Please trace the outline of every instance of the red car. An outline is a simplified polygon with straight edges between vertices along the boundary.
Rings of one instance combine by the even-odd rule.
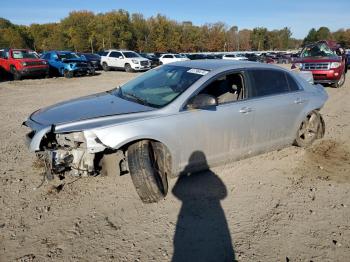
[[[320,41],[315,43],[305,46],[300,55],[299,59],[296,59],[293,64],[291,69],[298,68],[302,71],[311,71],[313,75],[314,81],[316,83],[325,84],[329,84],[335,87],[341,87],[345,82],[345,77],[347,70],[346,62],[347,59],[344,50],[338,44],[333,41]]]
[[[19,80],[24,77],[29,76],[42,76],[46,77],[49,73],[49,66],[45,60],[39,58],[37,54],[33,51],[26,49],[0,49],[0,66],[2,70],[12,75],[15,80]]]

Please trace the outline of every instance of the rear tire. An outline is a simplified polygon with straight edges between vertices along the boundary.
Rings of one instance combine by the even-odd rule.
[[[106,71],[110,71],[110,68],[106,62],[103,62],[102,65],[103,70]]]
[[[131,145],[128,149],[128,154],[127,156],[130,173],[133,183],[139,196],[144,203],[153,203],[162,199],[167,195],[168,187],[167,177],[171,171],[171,158],[169,152],[164,145],[158,142],[143,140]]]
[[[325,132],[325,127],[324,122],[322,117],[318,111],[312,111],[312,112],[308,114],[301,124],[297,132],[297,135],[295,140],[293,144],[300,147],[307,147],[311,145],[316,139],[321,138],[322,138]]]

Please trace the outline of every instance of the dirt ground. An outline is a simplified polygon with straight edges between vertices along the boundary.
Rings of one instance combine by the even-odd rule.
[[[69,79],[59,78],[1,82],[0,87],[0,261],[182,261],[223,261],[233,255],[237,261],[350,261],[350,75],[344,88],[339,89],[327,88],[330,97],[322,111],[326,124],[326,136],[308,149],[291,147],[237,162],[192,176],[170,181],[170,191],[165,200],[155,204],[144,204],[139,200],[129,175],[65,179],[57,190],[48,181],[38,188],[42,180],[41,171],[33,167],[34,155],[29,153],[24,142],[24,135],[28,130],[20,125],[30,113],[40,108],[64,100],[110,89],[138,75],[120,72],[102,72],[99,76]],[[227,256],[217,256],[223,248]]]

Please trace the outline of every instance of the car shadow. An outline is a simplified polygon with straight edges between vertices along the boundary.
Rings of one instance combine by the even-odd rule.
[[[200,159],[205,163],[208,170],[200,173],[189,173],[189,167],[186,167],[177,181],[172,191],[176,198],[182,200],[182,206],[178,217],[174,239],[174,254],[172,260],[173,262],[196,261],[235,261],[235,256],[230,233],[224,212],[219,202],[227,196],[227,190],[224,184],[218,176],[209,169],[205,156],[202,152],[196,151],[191,156],[189,162]]]

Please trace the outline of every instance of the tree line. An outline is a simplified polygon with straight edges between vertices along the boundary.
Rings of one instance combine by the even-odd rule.
[[[292,33],[290,29],[286,27],[282,29],[269,31],[267,28],[261,27],[239,30],[237,26],[229,26],[224,23],[220,22],[199,26],[193,25],[190,21],[178,22],[160,14],[146,19],[142,14],[135,13],[131,14],[124,10],[116,10],[111,12],[96,14],[89,11],[76,11],[72,12],[58,23],[32,24],[30,26],[16,25],[5,19],[0,18],[0,48],[8,47],[19,48],[30,48],[39,52],[47,50],[70,50],[92,52],[112,48],[129,49],[141,52],[194,52],[217,51],[262,50],[283,50],[299,48],[302,44],[320,37],[323,33],[319,33],[314,36],[312,32],[308,39],[303,41],[291,37]],[[342,30],[326,35],[332,38],[340,39],[349,45],[350,41],[348,36],[349,32]]]

